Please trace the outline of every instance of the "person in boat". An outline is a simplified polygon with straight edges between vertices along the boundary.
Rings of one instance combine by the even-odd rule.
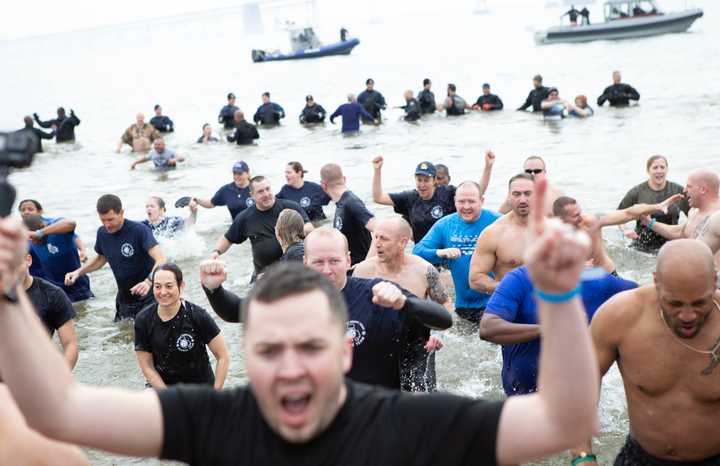
[[[642,9],[639,5],[635,5],[632,10],[633,16],[644,16],[648,14],[645,10]]]
[[[285,117],[284,109],[278,104],[270,101],[270,92],[264,92],[262,95],[262,105],[257,110],[253,117],[254,122],[261,125],[270,126],[279,124],[280,120]]]
[[[613,84],[605,89],[602,94],[598,97],[597,102],[598,106],[602,106],[606,101],[609,102],[610,106],[628,106],[631,100],[637,101],[640,99],[640,95],[636,89],[626,83],[622,83],[622,77],[620,71],[614,71],[612,76]]]
[[[224,125],[224,129],[231,129],[235,128],[236,124],[234,117],[236,112],[237,112],[241,109],[235,105],[236,97],[232,92],[227,95],[227,99],[228,103],[221,109],[218,118],[218,122]]]
[[[444,102],[444,108],[447,116],[459,116],[465,114],[465,110],[472,108],[465,100],[456,93],[456,87],[454,84],[450,83],[447,88],[447,96]]]
[[[582,8],[584,9],[580,10],[581,22],[582,25],[590,25],[590,13],[586,6]]]
[[[238,110],[236,111],[234,116],[235,126],[235,133],[227,136],[227,142],[234,142],[239,145],[246,145],[253,144],[254,140],[259,138],[259,134],[256,127],[245,120],[244,113]]]
[[[413,91],[409,90],[405,90],[404,96],[406,103],[405,105],[400,107],[405,111],[404,121],[416,121],[420,119],[421,113],[421,109],[420,104],[413,94]]]
[[[174,150],[166,148],[165,140],[161,137],[160,137],[155,139],[153,146],[153,150],[148,154],[133,162],[131,166],[131,170],[135,169],[137,165],[150,161],[152,161],[156,169],[163,170],[171,169],[176,167],[178,163],[185,161],[184,157],[176,154]]]
[[[423,90],[419,92],[418,97],[417,97],[423,114],[427,114],[434,113],[437,107],[434,94],[431,90],[432,82],[428,77],[423,80]]]
[[[202,127],[202,136],[198,137],[197,143],[206,144],[214,143],[219,142],[219,139],[213,135],[212,128],[209,123],[205,123]]]
[[[558,89],[553,87],[549,91],[548,98],[542,101],[541,106],[544,117],[555,117],[564,118],[569,110],[570,105],[565,101],[560,98]]]
[[[562,15],[562,17],[567,16],[568,16],[570,21],[570,25],[575,26],[577,25],[577,19],[580,13],[580,11],[576,9],[575,9],[574,5],[571,5],[571,9]]]
[[[541,109],[541,102],[548,98],[549,88],[542,85],[543,79],[541,75],[538,74],[533,77],[533,88],[528,95],[525,102],[516,110],[521,111],[525,111],[532,106],[532,111],[535,112],[543,110]]]
[[[33,116],[38,125],[43,128],[51,128],[54,130],[57,143],[68,142],[75,142],[75,137],[74,128],[80,124],[80,120],[71,108],[70,112],[70,116],[68,117],[63,107],[59,107],[57,110],[57,118],[45,121],[41,121],[37,113],[34,113]]]
[[[136,114],[136,122],[125,130],[117,147],[115,152],[120,153],[124,144],[131,146],[133,152],[147,153],[155,139],[161,137],[159,132],[151,125],[145,122],[145,117],[143,113]]]
[[[347,41],[348,31],[347,29],[343,27],[340,31],[340,38],[341,42],[343,42]]]
[[[587,98],[585,95],[578,95],[574,101],[574,105],[569,111],[569,115],[574,117],[581,118],[585,118],[593,116],[594,112],[592,108],[588,105]]]
[[[482,90],[483,94],[478,98],[476,102],[473,106],[473,110],[492,111],[498,110],[502,110],[504,106],[502,100],[496,95],[491,93],[490,83],[483,83]]]
[[[373,117],[369,118],[363,116],[362,119],[364,123],[370,123],[379,124],[381,121],[381,110],[386,109],[386,102],[383,96],[380,92],[374,90],[374,81],[371,77],[366,80],[366,90],[360,93],[357,97],[357,102]]]
[[[360,121],[361,116],[365,119],[373,121],[373,116],[365,110],[362,105],[359,104],[355,95],[351,93],[347,97],[348,103],[340,105],[330,117],[330,123],[335,124],[333,119],[341,115],[342,119],[342,133],[349,133],[359,131]]]
[[[150,228],[155,238],[164,237],[171,237],[179,233],[186,228],[195,224],[197,219],[197,209],[198,203],[196,199],[191,199],[188,205],[191,214],[185,219],[179,216],[170,216],[166,215],[166,206],[165,202],[162,198],[155,196],[151,196],[146,203],[146,210],[147,218],[140,222]]]
[[[299,118],[301,124],[318,123],[324,122],[327,113],[325,109],[320,105],[315,102],[312,95],[307,95],[305,99],[306,101],[306,105],[300,115]]]
[[[150,119],[150,124],[161,133],[174,132],[174,123],[169,117],[162,114],[162,107],[158,104],[154,106],[155,116]]]

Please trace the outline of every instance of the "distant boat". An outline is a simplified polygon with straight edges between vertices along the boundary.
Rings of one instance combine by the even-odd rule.
[[[604,6],[605,22],[587,25],[567,25],[552,27],[544,31],[538,31],[535,36],[536,43],[541,44],[584,42],[599,40],[613,40],[635,38],[687,31],[695,20],[703,16],[703,11],[699,9],[691,9],[675,12],[665,13],[660,11],[653,0],[607,0]]]
[[[260,62],[316,58],[337,55],[349,55],[355,46],[359,44],[359,39],[355,38],[345,38],[347,31],[341,30],[341,40],[337,42],[325,45],[321,43],[315,34],[314,30],[310,27],[303,28],[293,28],[289,30],[292,49],[290,52],[270,51],[252,49],[252,60],[257,63]]]

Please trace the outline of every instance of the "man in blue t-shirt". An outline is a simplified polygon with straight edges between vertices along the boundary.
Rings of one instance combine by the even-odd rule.
[[[340,115],[342,118],[342,133],[349,133],[359,131],[360,125],[360,120],[361,116],[368,121],[373,121],[373,116],[369,113],[357,101],[355,94],[348,94],[347,98],[348,102],[339,106],[333,114],[329,118],[331,123],[335,124],[334,119]]]
[[[217,206],[226,206],[231,216],[231,220],[247,208],[254,206],[254,201],[251,196],[250,191],[250,173],[248,164],[243,161],[238,161],[232,166],[233,182],[222,186],[210,199],[204,198],[194,198],[197,204],[205,208],[213,208]]]
[[[489,300],[484,317],[481,322],[480,335],[482,339],[502,345],[503,364],[502,373],[503,388],[507,396],[537,392],[537,379],[540,349],[540,334],[533,286],[526,267],[523,266],[508,273],[501,281]],[[601,275],[597,278],[591,274],[582,283],[582,297],[588,320],[591,320],[596,310],[606,301],[616,294],[631,289],[637,288],[637,283],[613,276],[598,269],[587,269],[592,272],[598,271]]]
[[[39,215],[30,215],[23,218],[24,223],[31,233],[30,252],[33,259],[42,270],[42,274],[38,278],[44,278],[64,291],[72,302],[76,302],[88,299],[93,296],[90,287],[89,277],[80,277],[72,286],[65,286],[65,274],[75,270],[82,266],[76,245],[74,232],[76,223],[68,219],[60,219],[51,224],[46,224],[46,219]],[[31,267],[31,275],[37,276]]]
[[[155,301],[151,288],[151,276],[154,269],[166,260],[150,229],[140,223],[125,219],[121,200],[113,194],[107,194],[98,198],[97,211],[103,226],[98,229],[95,246],[96,257],[83,266],[66,275],[65,284],[69,286],[75,283],[77,279],[100,268],[109,263],[117,284],[116,309],[115,321],[127,318],[133,318],[141,310]]]
[[[477,239],[483,231],[500,217],[497,213],[482,208],[484,199],[481,194],[481,188],[476,182],[466,181],[457,186],[455,197],[456,213],[444,217],[435,223],[423,239],[413,248],[413,253],[434,264],[448,262],[456,291],[455,306],[457,315],[474,323],[479,323],[490,295],[477,292],[469,287],[469,274],[470,262]]]

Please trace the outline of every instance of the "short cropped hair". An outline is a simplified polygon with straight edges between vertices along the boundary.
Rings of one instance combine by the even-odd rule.
[[[113,194],[105,194],[98,199],[96,207],[98,214],[102,215],[112,211],[119,213],[123,210],[122,203],[119,197]]]
[[[526,173],[520,173],[511,177],[508,183],[508,188],[509,190],[513,182],[519,179],[524,179],[529,181],[534,182],[534,176],[530,174]]]
[[[552,209],[554,216],[559,217],[563,215],[565,207],[569,205],[573,205],[577,204],[577,200],[568,196],[559,196],[553,203]]]
[[[262,182],[266,180],[266,177],[262,176],[261,174],[250,179],[249,185],[251,194],[254,190],[254,184],[256,184]]]
[[[32,199],[25,199],[19,202],[18,206],[19,208],[24,204],[29,202],[33,204],[37,210],[41,212],[43,210],[41,205],[38,200]]]

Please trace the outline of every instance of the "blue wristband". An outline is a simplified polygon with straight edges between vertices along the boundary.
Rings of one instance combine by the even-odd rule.
[[[655,218],[651,218],[653,219],[648,223],[647,227],[646,225],[647,230],[652,231],[652,229],[657,220]]]
[[[578,284],[576,288],[568,292],[560,294],[554,294],[541,291],[536,289],[535,292],[536,297],[541,300],[552,303],[561,303],[566,302],[571,300],[581,293],[582,289],[582,285]]]

